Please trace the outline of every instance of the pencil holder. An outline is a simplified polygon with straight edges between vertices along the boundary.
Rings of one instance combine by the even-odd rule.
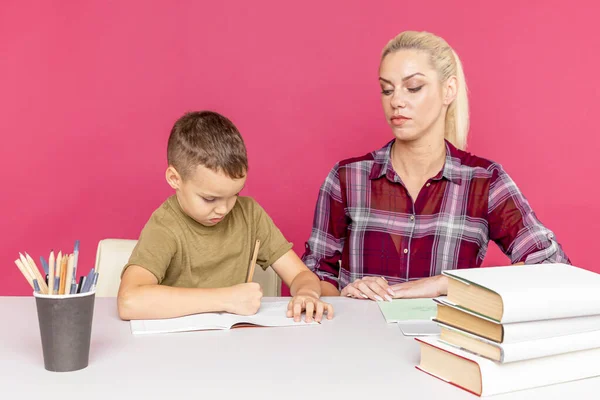
[[[66,295],[47,295],[35,293],[36,302],[42,345],[45,370],[63,372],[79,370],[88,366],[95,295],[95,291],[80,294]]]

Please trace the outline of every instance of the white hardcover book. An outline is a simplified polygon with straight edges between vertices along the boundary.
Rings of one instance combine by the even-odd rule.
[[[465,304],[455,300],[453,296],[452,283],[449,283],[448,300],[460,307],[467,308],[502,323],[507,323],[595,315],[600,315],[600,274],[566,264],[537,264],[529,265],[453,270],[443,271],[443,274],[462,283],[465,288],[460,290]],[[480,304],[484,306],[491,304],[490,309],[496,312],[497,316],[475,309]],[[486,293],[499,298],[498,300],[482,301]],[[468,300],[470,307],[466,306]]]
[[[482,342],[499,350],[500,359],[496,361],[503,363],[507,363],[561,354],[570,352],[600,348],[600,331],[596,331],[586,332],[563,336],[551,337],[543,339],[510,343],[498,343],[450,326],[442,323],[438,323],[440,326],[471,339],[471,341],[477,341]],[[462,349],[479,354],[483,355],[467,347]],[[441,339],[442,342],[456,347],[455,343],[447,342]]]
[[[297,322],[286,316],[288,301],[278,301],[276,302],[263,302],[257,314],[248,316],[244,316],[226,313],[204,313],[174,318],[162,319],[140,320],[131,320],[130,324],[132,333],[137,335],[181,332],[203,330],[218,330],[229,329],[238,324],[271,327],[318,325],[317,322],[306,323],[305,321]]]
[[[585,332],[596,331],[600,331],[600,315],[564,318],[499,324],[501,323],[492,319],[457,306],[449,301],[445,298],[440,297],[433,300],[446,306],[454,308],[471,315],[502,326],[503,332],[503,338],[502,343],[512,343],[528,341],[558,336],[562,336]]]
[[[580,351],[523,361],[503,364],[495,362],[445,344],[432,337],[425,337],[415,339],[421,343],[421,363],[417,368],[442,380],[481,396],[487,396],[544,386],[582,379],[593,377],[600,375],[600,348]]]

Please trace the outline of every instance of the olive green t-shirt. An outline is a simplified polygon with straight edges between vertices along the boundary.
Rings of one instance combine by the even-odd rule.
[[[156,276],[159,284],[178,287],[199,288],[214,288],[231,286],[245,282],[256,240],[260,240],[260,248],[257,259],[257,264],[266,269],[292,248],[292,244],[287,241],[268,215],[256,201],[249,197],[238,197],[236,204],[221,222],[213,226],[207,227],[197,222],[183,212],[175,196],[171,196],[153,213],[144,228],[128,262],[123,271],[130,265],[138,265],[146,269]]]

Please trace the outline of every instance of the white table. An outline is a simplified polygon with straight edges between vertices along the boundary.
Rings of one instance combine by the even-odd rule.
[[[291,399],[445,399],[473,399],[477,397],[417,370],[415,366],[419,361],[419,345],[412,339],[404,336],[395,324],[386,324],[375,302],[340,298],[327,298],[336,307],[336,318],[316,326],[273,328],[245,328],[226,331],[211,331],[142,336],[132,336],[128,322],[121,321],[117,316],[115,299],[96,298],[89,366],[83,370],[66,373],[52,373],[44,369],[35,303],[33,297],[0,297],[0,315],[3,321],[0,336],[0,399],[91,399],[189,399],[230,398]],[[597,399],[600,395],[600,378],[584,380],[497,396],[493,399]]]

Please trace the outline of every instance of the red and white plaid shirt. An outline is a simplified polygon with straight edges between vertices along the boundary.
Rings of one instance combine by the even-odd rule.
[[[392,166],[390,158],[392,141],[382,148],[361,157],[344,160],[334,166],[320,189],[311,236],[307,243],[302,261],[322,279],[330,282],[340,289],[358,278],[369,276],[384,276],[391,284],[438,275],[444,270],[481,267],[490,240],[496,242],[513,263],[570,262],[550,230],[541,224],[517,186],[500,165],[459,150],[446,141],[446,160],[442,171],[424,185],[414,203]]]

